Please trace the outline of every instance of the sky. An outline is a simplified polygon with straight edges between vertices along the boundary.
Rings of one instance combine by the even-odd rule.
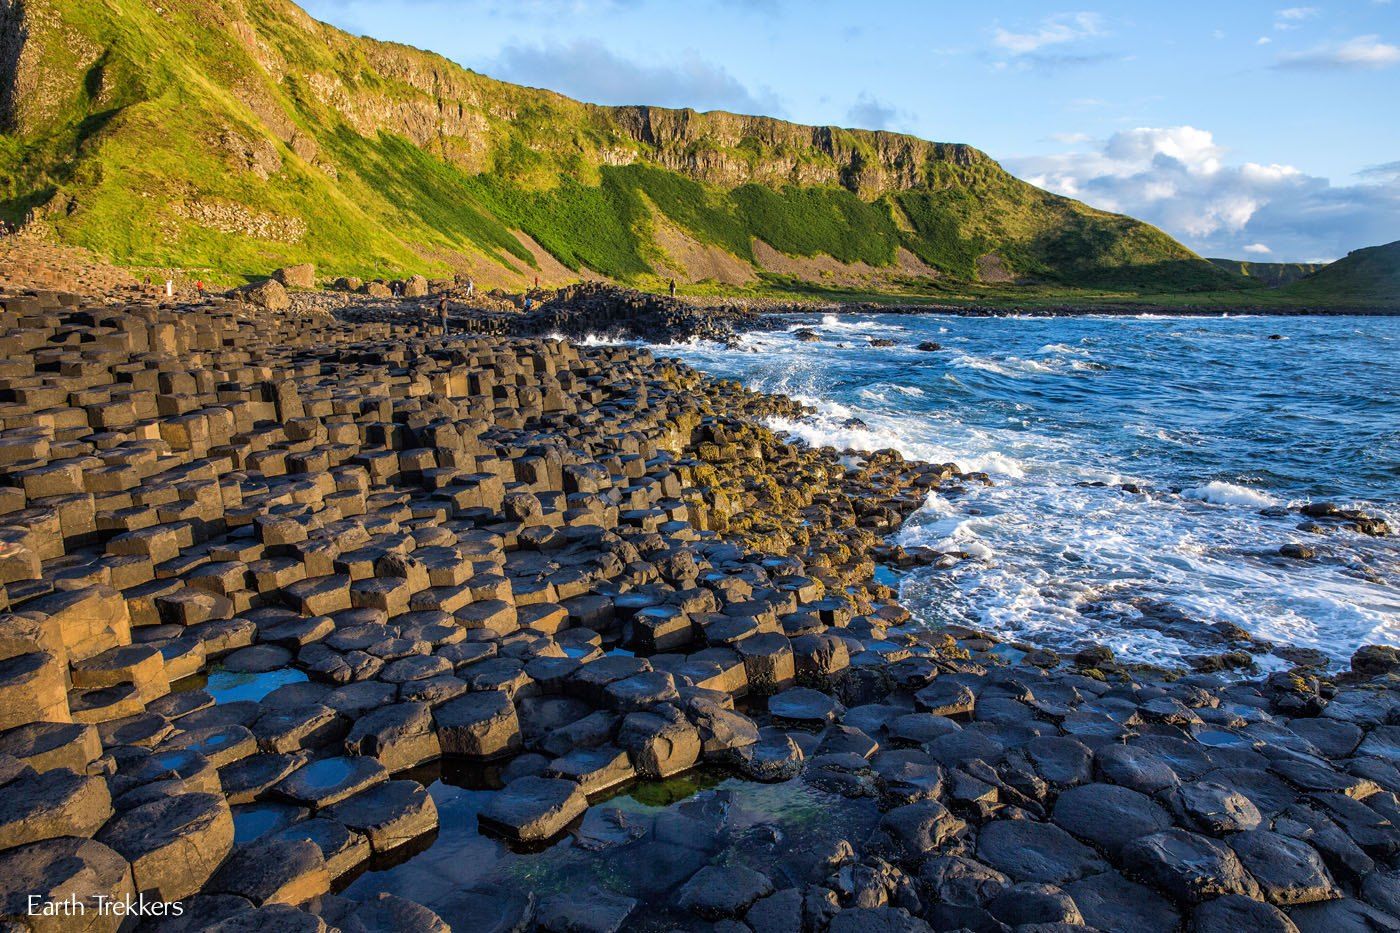
[[[1264,261],[1328,261],[1354,249],[1400,239],[1400,0],[1337,0],[1297,6],[1248,0],[1122,0],[1103,6],[1033,2],[764,0],[300,0],[310,14],[349,31],[426,48],[482,73],[601,104],[646,104],[767,114],[805,123],[892,130],[981,148],[1022,179],[1104,209],[1124,212],[1156,224],[1204,255]]]

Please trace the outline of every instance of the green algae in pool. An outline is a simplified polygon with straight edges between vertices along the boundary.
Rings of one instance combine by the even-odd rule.
[[[661,930],[687,929],[693,918],[673,913],[674,891],[706,864],[777,864],[773,880],[779,887],[798,882],[842,840],[867,838],[880,817],[874,800],[846,800],[806,784],[801,778],[773,785],[749,782],[712,769],[700,769],[667,781],[639,782],[597,802],[553,844],[539,851],[517,851],[501,840],[478,832],[477,815],[494,791],[434,781],[429,789],[439,812],[439,835],[426,850],[393,867],[367,871],[345,887],[346,895],[361,899],[385,892],[412,898],[437,912],[453,928],[485,931],[511,929],[526,922],[532,900],[595,888],[638,900],[628,929]]]

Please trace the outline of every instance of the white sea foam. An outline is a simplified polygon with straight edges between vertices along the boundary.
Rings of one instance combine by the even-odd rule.
[[[1264,507],[1278,504],[1278,500],[1268,494],[1246,487],[1222,481],[1212,481],[1201,485],[1183,490],[1182,494],[1185,498],[1198,500],[1221,505]]]

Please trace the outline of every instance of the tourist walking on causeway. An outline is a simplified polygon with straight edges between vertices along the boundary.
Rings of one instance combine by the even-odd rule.
[[[466,284],[466,296],[469,301],[474,299],[475,287],[474,278],[468,277]]]

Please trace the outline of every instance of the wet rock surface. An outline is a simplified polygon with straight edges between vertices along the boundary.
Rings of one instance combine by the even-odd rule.
[[[6,921],[41,929],[116,929],[116,924],[50,925],[22,914],[26,899],[136,895],[182,901],[188,912],[152,929],[652,930],[1395,929],[1400,848],[1400,664],[1392,647],[1364,648],[1341,675],[1303,667],[1255,681],[1127,668],[1106,652],[1012,652],[976,632],[919,628],[874,573],[895,551],[883,542],[932,490],[965,481],[956,468],[867,451],[853,468],[838,450],[801,448],[760,426],[765,417],[802,415],[796,402],[748,392],[637,348],[585,346],[523,334],[604,334],[662,342],[763,325],[743,310],[720,313],[586,285],[525,311],[453,309],[449,335],[414,301],[353,301],[337,316],[216,301],[184,307],[41,293],[0,298],[0,882]],[[1314,520],[1363,523],[1365,516],[1314,510]]]

